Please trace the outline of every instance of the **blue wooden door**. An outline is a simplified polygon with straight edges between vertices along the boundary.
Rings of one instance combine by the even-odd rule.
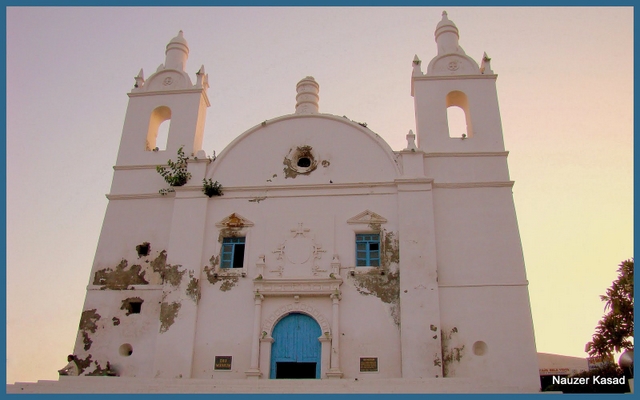
[[[277,363],[315,363],[315,379],[320,378],[320,363],[321,345],[318,339],[321,335],[321,328],[314,319],[306,315],[297,313],[292,313],[280,320],[275,327],[272,334],[274,341],[272,345],[270,379],[275,379],[277,372]]]

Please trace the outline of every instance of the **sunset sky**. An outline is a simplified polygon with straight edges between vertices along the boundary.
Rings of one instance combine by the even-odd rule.
[[[444,9],[460,31],[460,46],[478,62],[486,51],[495,73],[509,167],[524,254],[538,351],[582,357],[604,308],[600,296],[615,278],[618,263],[633,256],[633,8],[411,7],[358,8],[306,7],[180,8],[7,7],[7,273],[7,382],[55,379],[73,348],[97,242],[104,216],[130,89],[141,67],[148,78],[163,61],[166,44],[182,29],[190,48],[187,70],[192,79],[203,64],[210,83],[204,150],[219,153],[236,137],[261,121],[295,112],[295,83],[311,74],[320,85],[320,111],[364,122],[398,151],[406,147],[405,134],[416,127],[410,81],[414,54],[423,60],[423,69],[437,52],[433,33]]]

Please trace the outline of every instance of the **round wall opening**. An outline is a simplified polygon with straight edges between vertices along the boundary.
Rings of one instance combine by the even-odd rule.
[[[297,166],[303,168],[307,168],[311,166],[311,161],[309,157],[300,157],[297,162]]]
[[[473,344],[472,349],[474,354],[478,356],[482,356],[486,354],[488,347],[486,343],[482,341],[477,341]]]
[[[119,354],[126,357],[130,356],[133,352],[133,349],[131,345],[127,343],[123,344],[122,344],[119,349]]]

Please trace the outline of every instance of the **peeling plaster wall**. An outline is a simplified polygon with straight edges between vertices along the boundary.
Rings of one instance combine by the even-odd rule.
[[[83,310],[94,310],[100,316],[95,333],[80,329],[74,350],[79,359],[86,360],[91,356],[91,362],[85,374],[98,368],[105,368],[107,360],[115,370],[123,376],[153,377],[152,369],[156,351],[155,344],[160,327],[159,318],[165,260],[171,221],[172,205],[170,200],[162,198],[148,199],[111,200],[108,206],[95,257]],[[126,298],[138,298],[143,301],[141,313],[126,315],[128,311],[120,308]],[[148,241],[150,248],[147,256],[139,256],[136,246]],[[120,355],[120,347],[124,344],[130,344],[134,352],[129,356]],[[87,334],[92,345],[85,351]]]
[[[155,351],[155,342],[159,326],[158,317],[161,294],[161,287],[144,285],[132,290],[101,290],[97,288],[88,290],[87,297],[79,326],[79,330],[74,352],[80,360],[92,360],[82,374],[90,373],[98,368],[105,368],[108,361],[112,368],[122,376],[153,377],[152,369]],[[144,299],[141,309],[141,313],[127,315],[128,311],[122,308],[123,301],[132,298]],[[120,347],[127,344],[131,345],[133,352],[128,356],[121,354]]]

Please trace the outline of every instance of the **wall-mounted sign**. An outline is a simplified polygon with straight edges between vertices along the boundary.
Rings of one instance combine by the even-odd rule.
[[[559,367],[555,368],[540,368],[538,373],[542,376],[563,375],[568,375],[572,372],[570,368],[562,367]]]
[[[590,371],[595,369],[599,369],[607,364],[614,364],[614,359],[612,354],[607,356],[601,357],[588,357],[587,360],[588,364],[588,368]]]
[[[214,370],[231,370],[232,356],[215,356]]]
[[[377,372],[378,370],[378,358],[376,357],[369,357],[365,358],[361,357],[360,360],[360,372]]]

